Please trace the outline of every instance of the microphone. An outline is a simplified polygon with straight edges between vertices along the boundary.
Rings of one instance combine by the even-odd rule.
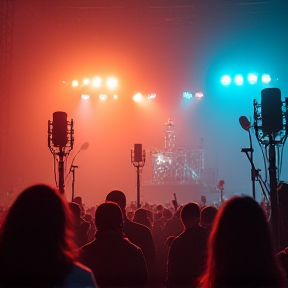
[[[140,169],[142,169],[144,167],[146,158],[146,152],[144,149],[142,152],[142,144],[134,144],[134,150],[135,151],[131,150],[131,161],[133,165],[137,170],[137,208],[139,208],[141,207],[140,200]]]
[[[134,162],[142,162],[142,144],[134,144]]]
[[[53,126],[52,133],[52,141],[55,147],[65,147],[68,141],[67,132],[67,113],[60,111],[58,111],[53,113],[53,121],[52,128]]]
[[[242,116],[239,118],[239,122],[241,126],[244,130],[249,131],[250,127],[251,129],[251,124],[246,116]]]
[[[74,123],[72,119],[69,123],[67,120],[67,113],[62,111],[58,111],[53,113],[53,121],[48,120],[48,146],[50,150],[54,157],[54,162],[57,156],[58,158],[58,183],[56,182],[57,187],[59,187],[60,193],[64,195],[64,189],[65,185],[64,180],[64,159],[70,152],[73,148],[74,138],[74,131],[73,127]],[[56,174],[54,174],[55,178],[56,180]]]

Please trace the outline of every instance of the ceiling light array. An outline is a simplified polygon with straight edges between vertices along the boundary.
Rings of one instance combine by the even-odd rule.
[[[258,83],[267,84],[269,84],[271,81],[271,76],[268,74],[264,74],[260,75],[255,73],[250,73],[245,77],[241,74],[237,74],[233,76],[231,76],[227,74],[222,76],[220,80],[221,84],[224,86],[228,86],[232,84],[232,83],[236,85],[237,86],[241,86],[247,83],[251,85],[254,85]]]
[[[104,79],[98,76],[93,78],[84,78],[80,81],[75,79],[71,81],[62,81],[63,84],[68,84],[72,89],[77,91],[81,96],[82,100],[87,100],[96,94],[101,101],[105,101],[109,99],[116,100],[119,98],[117,91],[118,85],[118,81],[115,77],[111,77]],[[151,100],[156,99],[157,93],[153,91],[152,92],[144,94],[140,92],[135,93],[132,97],[133,101],[138,102],[145,101],[145,99]],[[189,91],[183,91],[182,97],[189,100],[193,98],[203,98],[204,94],[200,91],[194,94]]]
[[[71,86],[75,88],[78,87],[78,88],[82,88],[84,87],[93,89],[94,88],[104,88],[112,90],[117,88],[118,86],[118,80],[114,77],[109,77],[105,79],[102,78],[98,76],[91,79],[89,78],[85,78],[81,81],[77,80],[72,80],[71,82]],[[67,82],[65,81],[64,81],[65,83]]]
[[[103,78],[99,76],[97,76],[93,78],[84,78],[80,80],[75,79],[71,81],[62,81],[63,85],[67,83],[71,85],[72,89],[74,89],[78,91],[81,96],[81,98],[85,100],[90,99],[91,94],[92,95],[96,95],[94,94],[97,93],[100,100],[104,101],[108,99],[109,98],[114,99],[118,99],[117,91],[118,85],[118,80],[114,77]]]

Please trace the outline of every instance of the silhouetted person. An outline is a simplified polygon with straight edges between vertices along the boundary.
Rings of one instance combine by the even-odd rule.
[[[106,196],[106,201],[111,201],[117,203],[120,207],[122,211],[123,215],[123,231],[126,237],[134,244],[141,248],[145,258],[149,274],[149,277],[151,281],[154,279],[155,267],[155,247],[151,232],[148,228],[143,225],[134,222],[128,219],[125,212],[126,204],[126,196],[122,191],[118,190],[113,190]]]
[[[81,214],[81,210],[80,205],[74,202],[70,202],[68,205],[73,215],[73,222],[74,240],[75,242],[79,248],[85,244],[88,243],[88,232],[90,228],[90,224],[82,218]]]
[[[276,257],[280,264],[285,274],[286,280],[286,287],[288,287],[288,247],[287,247],[281,251],[280,252],[276,254]]]
[[[78,196],[74,197],[74,198],[72,202],[77,203],[79,205],[81,212],[81,217],[84,217],[85,213],[85,209],[82,201],[82,197],[81,196]]]
[[[207,229],[199,225],[200,219],[200,208],[198,204],[192,201],[184,206],[181,211],[180,217],[185,229],[180,235],[175,238],[171,245],[168,256],[167,263],[167,272],[166,285],[169,287],[196,287],[198,283],[197,282],[198,277],[203,273],[206,261],[207,242],[209,233]]]
[[[157,209],[157,211],[154,215],[154,221],[152,229],[152,235],[154,240],[156,252],[156,261],[155,278],[156,284],[160,286],[161,285],[163,286],[165,282],[166,271],[167,249],[165,242],[166,239],[163,233],[163,228],[165,225],[165,220],[162,213],[163,209],[160,208],[164,207],[159,205],[156,207],[161,209]]]
[[[181,234],[183,232],[184,228],[182,223],[179,217],[180,215],[180,211],[177,211],[173,214],[172,212],[172,217],[166,221],[165,225],[163,229],[163,234],[165,239],[166,239],[170,236],[177,236]],[[169,209],[168,211],[170,211]]]
[[[122,212],[118,204],[111,202],[107,202],[98,206],[95,216],[95,223],[97,230],[95,237],[95,240],[83,246],[80,253],[80,260],[83,264],[88,266],[93,272],[99,287],[137,287],[144,286],[147,282],[148,278],[148,274],[144,256],[140,248],[133,244],[126,238],[124,238],[123,230],[123,223]]]
[[[143,209],[144,208],[140,208],[136,210],[133,218],[133,221],[137,223],[141,224],[145,226],[151,230],[151,224],[150,219],[149,219],[147,214],[147,210]]]
[[[277,263],[274,254],[271,233],[267,218],[259,204],[253,198],[246,196],[242,197],[238,196],[227,200],[219,210],[213,224],[208,243],[208,252],[207,269],[203,279],[203,288],[261,288],[267,287],[274,288],[285,287],[284,274]]]
[[[217,214],[218,210],[215,206],[210,205],[202,208],[200,214],[200,225],[206,228],[210,231],[211,231],[213,222]]]
[[[20,194],[10,209],[8,214],[4,221],[0,234],[0,288],[15,287],[51,287],[55,288],[64,287],[96,287],[94,277],[90,269],[75,261],[76,252],[74,248],[71,236],[71,215],[66,201],[59,192],[46,185],[36,185],[28,188]]]
[[[163,209],[163,213],[166,217],[159,221],[155,221],[152,234],[153,236],[156,248],[156,263],[157,277],[159,284],[165,283],[166,273],[166,265],[168,252],[171,245],[167,245],[167,238],[174,236],[168,242],[172,245],[172,241],[170,241],[183,232],[184,228],[180,218],[177,217],[177,213],[174,213],[167,209]],[[161,225],[161,221],[163,221],[162,223]]]

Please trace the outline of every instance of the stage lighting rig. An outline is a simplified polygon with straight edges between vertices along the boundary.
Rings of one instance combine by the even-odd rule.
[[[56,180],[56,184],[59,189],[61,194],[64,194],[65,181],[64,176],[64,158],[68,156],[70,152],[73,148],[74,140],[74,133],[73,124],[74,126],[73,120],[67,122],[67,112],[58,111],[53,113],[53,121],[48,120],[48,146],[54,158],[54,163],[58,162],[58,183]]]

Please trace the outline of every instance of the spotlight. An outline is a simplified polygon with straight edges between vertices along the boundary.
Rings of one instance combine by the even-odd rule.
[[[86,78],[84,79],[83,80],[83,85],[88,85],[90,83],[90,79]]]
[[[133,96],[133,100],[136,102],[140,102],[142,98],[142,94],[141,93],[137,93]]]
[[[148,94],[147,98],[148,100],[151,99],[155,99],[156,97],[156,93],[152,93]]]
[[[258,77],[256,74],[250,73],[247,78],[249,83],[252,85],[257,83]]]
[[[223,77],[222,75],[220,82],[225,86],[230,85],[231,81],[231,77],[228,75],[224,75]]]
[[[82,99],[86,100],[90,98],[91,97],[87,94],[82,94],[81,97]]]
[[[243,85],[244,79],[243,81],[243,76],[241,75],[237,75],[234,77],[234,81],[236,85]]]
[[[271,76],[267,74],[263,74],[261,79],[263,84],[267,84],[271,82]]]
[[[117,98],[118,100],[118,95],[114,94],[113,96],[112,94],[112,98],[116,100]]]
[[[107,100],[107,95],[105,94],[100,94],[99,97],[99,99],[103,101]]]
[[[93,86],[98,88],[99,87],[101,86],[102,79],[99,77],[95,77],[92,81]]]
[[[73,80],[72,83],[72,87],[78,87],[79,83],[77,80]]]
[[[117,87],[117,79],[113,77],[111,77],[107,79],[106,82],[107,86],[109,89],[113,89]]]
[[[193,98],[193,94],[190,92],[186,91],[184,92],[183,93],[183,98],[188,99],[189,99],[189,100]]]
[[[197,92],[195,95],[196,98],[203,98],[204,96],[203,92]]]

